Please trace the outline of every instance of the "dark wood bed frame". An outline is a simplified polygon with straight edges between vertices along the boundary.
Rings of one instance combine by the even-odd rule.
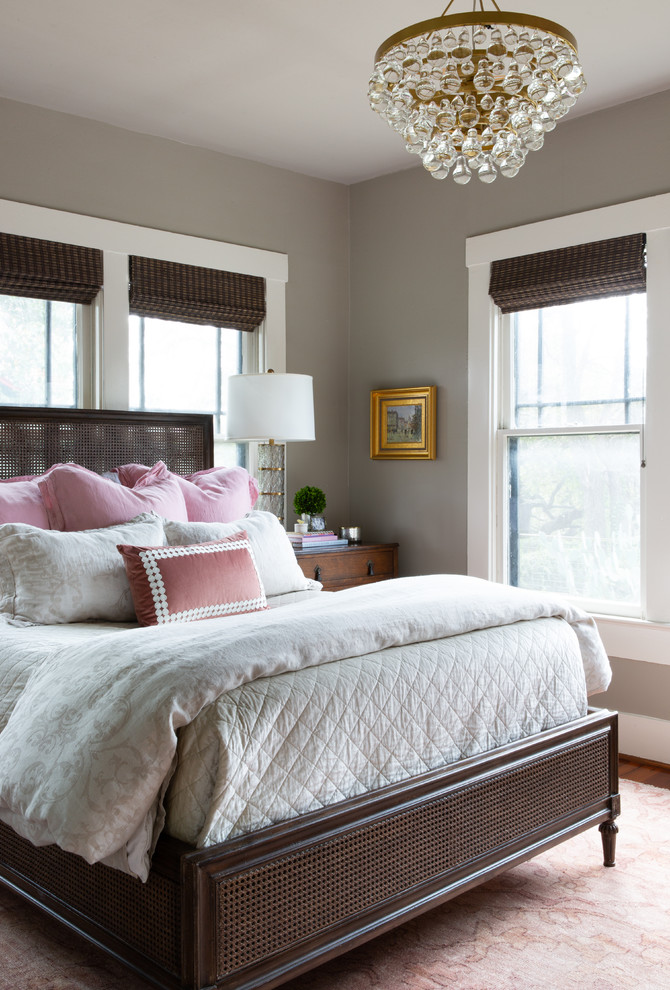
[[[92,866],[54,846],[36,848],[0,823],[0,881],[102,948],[159,987],[232,990],[274,987],[594,825],[601,828],[605,866],[613,866],[619,810],[617,714],[596,709],[577,721],[322,810],[200,851],[164,836],[159,841],[147,884],[99,864]],[[74,461],[101,472],[131,460],[151,464],[161,458],[176,472],[187,473],[212,464],[212,424],[211,417],[102,411],[22,409],[0,408],[0,477],[40,473],[53,463]]]

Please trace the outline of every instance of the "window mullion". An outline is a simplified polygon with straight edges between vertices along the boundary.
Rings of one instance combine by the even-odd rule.
[[[115,409],[128,409],[130,404],[129,330],[128,269],[128,255],[112,251],[105,250],[103,254],[104,264],[104,316],[102,328],[102,352],[103,382],[102,408]]]
[[[45,406],[51,406],[52,402],[52,304],[50,300],[45,300]]]

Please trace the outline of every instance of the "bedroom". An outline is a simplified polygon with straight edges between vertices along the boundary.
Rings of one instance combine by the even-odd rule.
[[[402,573],[467,570],[467,480],[468,460],[467,333],[468,307],[465,238],[487,232],[668,193],[670,95],[667,78],[653,94],[633,92],[618,105],[564,121],[515,181],[460,189],[432,182],[419,169],[409,168],[346,185],[247,159],[243,147],[226,154],[40,106],[26,93],[0,103],[4,139],[0,189],[2,199],[286,253],[291,267],[286,299],[287,369],[314,375],[317,398],[317,443],[291,447],[288,489],[316,483],[328,493],[328,516],[337,524],[356,520],[369,539],[399,541]],[[423,465],[371,462],[368,457],[368,403],[370,388],[425,384],[432,375],[438,387],[438,459]],[[668,763],[668,666],[634,654],[615,663],[615,684],[607,705],[654,722],[654,748],[636,754]],[[409,20],[400,4],[390,26],[372,24],[370,51],[397,25]],[[634,146],[645,142],[646,153],[620,156],[622,133]],[[566,11],[557,16],[579,35],[579,20]],[[368,113],[370,129],[384,127]],[[551,17],[548,3],[541,12]]]

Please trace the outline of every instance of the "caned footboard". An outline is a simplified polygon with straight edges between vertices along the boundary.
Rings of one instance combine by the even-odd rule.
[[[616,714],[596,711],[572,723],[280,825],[203,850],[194,850],[167,838],[160,843],[147,885],[103,866],[92,866],[54,847],[36,849],[5,826],[0,826],[0,879],[158,985],[167,988],[270,988],[332,957],[591,826],[602,825],[606,862],[614,862],[614,820],[619,812]]]

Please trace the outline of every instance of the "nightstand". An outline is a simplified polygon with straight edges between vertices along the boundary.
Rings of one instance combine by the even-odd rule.
[[[371,583],[397,577],[398,573],[398,543],[381,544],[360,543],[334,550],[313,550],[296,552],[296,557],[305,576],[319,581],[323,584],[324,590],[335,591],[362,584]]]

